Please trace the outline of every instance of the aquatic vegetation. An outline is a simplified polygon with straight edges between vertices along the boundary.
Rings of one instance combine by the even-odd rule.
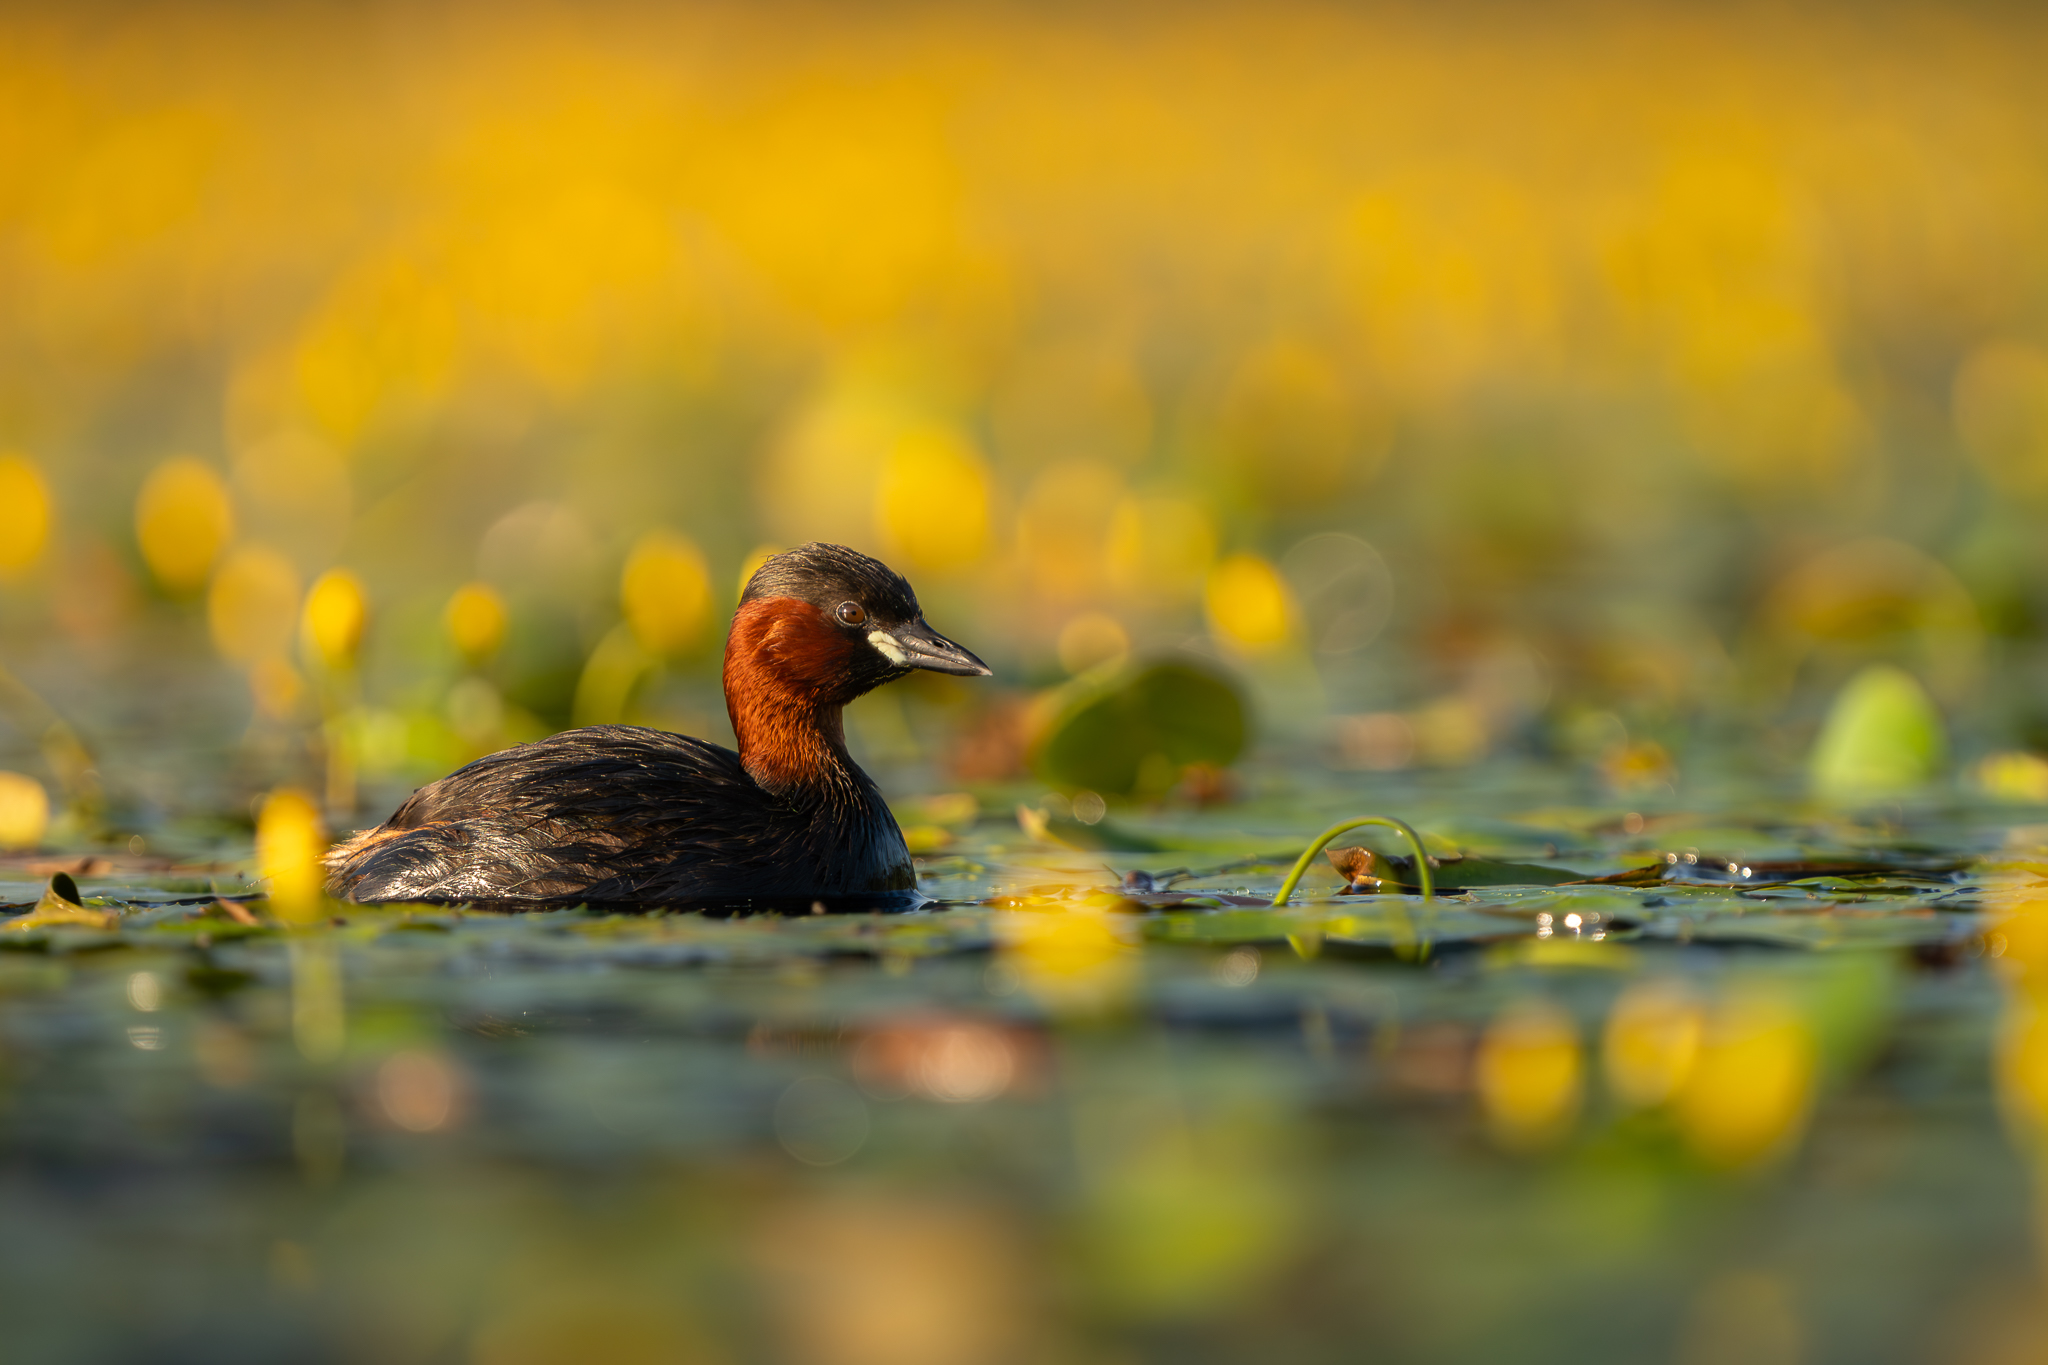
[[[1992,1361],[2045,1354],[2037,1270],[2048,1235],[2048,732],[2040,708],[2048,416],[2039,15],[2022,6],[1379,5],[1295,0],[1170,7],[665,5],[241,6],[181,1],[0,12],[0,1332],[9,1359],[514,1365],[773,1360],[815,1365],[1037,1362]],[[982,693],[922,682],[851,708],[845,737],[890,797],[930,903],[893,915],[344,905],[320,896],[321,845],[470,759],[583,718],[721,736],[713,642],[746,578],[774,550],[817,537],[898,558],[997,673]],[[1354,843],[1304,837],[1352,810],[1401,813]]]
[[[1256,1332],[1282,1302],[1320,1333],[1408,1333],[1442,1359],[1496,1359],[1529,1315],[1586,1276],[1607,1288],[1551,1319],[1562,1342],[1606,1340],[1614,1292],[1688,1323],[1697,1297],[1735,1271],[1709,1227],[1767,1237],[1785,1202],[1826,1253],[1794,1272],[1803,1331],[1855,1338],[1861,1309],[1815,1309],[1803,1295],[1927,1279],[1936,1261],[2001,1264],[2028,1220],[1998,1159],[1992,1084],[2026,1153],[2041,1112],[2033,981],[2042,960],[2024,856],[1929,857],[1924,829],[1895,835],[1902,848],[1830,845],[1821,827],[1726,817],[1712,824],[1749,857],[1650,855],[1617,824],[1549,860],[1522,862],[1535,821],[1420,820],[1415,844],[1438,851],[1436,894],[1349,894],[1323,862],[1234,851],[1245,806],[1125,818],[1181,845],[1169,858],[1018,845],[1010,824],[954,792],[903,806],[953,837],[926,881],[947,900],[904,914],[499,913],[322,902],[304,870],[321,843],[312,802],[280,793],[258,820],[267,897],[224,868],[157,863],[23,888],[0,935],[1,1146],[16,1169],[72,1172],[56,1212],[8,1186],[0,1202],[23,1237],[57,1217],[134,1283],[162,1282],[161,1246],[195,1247],[227,1222],[254,1230],[240,1261],[196,1261],[193,1282],[273,1284],[267,1307],[199,1310],[226,1359],[350,1318],[360,1358],[385,1358],[393,1341],[461,1343],[477,1357],[533,1359],[537,1341],[619,1341],[619,1351],[735,1353],[790,1340],[829,1359],[915,1359],[919,1350],[1001,1352],[1047,1340],[1144,1346],[1158,1331]],[[1935,1190],[1957,1224],[1916,1213],[1924,1238],[1872,1258],[1869,1210],[1919,1209]],[[1571,881],[1443,888],[1460,864],[1547,869]],[[7,1290],[14,1321],[43,1321],[73,1299],[60,1282],[31,1274],[43,1304]],[[185,1180],[207,1181],[209,1210],[163,1222]],[[72,1314],[71,1339],[113,1341],[135,1330]],[[1992,971],[2011,983],[2005,1023],[1978,1004]],[[1438,1338],[1446,1296],[1465,1307],[1466,1327]],[[1400,1294],[1357,1296],[1349,1284],[1390,1275]],[[111,1203],[90,1192],[102,1176],[132,1193]]]
[[[1368,816],[1349,819],[1331,827],[1316,838],[1297,860],[1275,895],[1273,905],[1285,905],[1317,854],[1323,851],[1333,839],[1348,831],[1370,825],[1385,826],[1397,830],[1407,842],[1413,853],[1412,871],[1426,900],[1434,894],[1431,863],[1420,837],[1409,825],[1387,817]]]
[[[1055,784],[1105,794],[1157,797],[1165,794],[1195,765],[1226,768],[1242,754],[1248,737],[1248,719],[1240,690],[1214,670],[1188,661],[1166,660],[1108,677],[1079,679],[1067,693],[1047,699],[1052,713],[1034,747],[1033,766]]]
[[[1946,764],[1947,744],[1944,723],[1923,688],[1911,675],[1895,667],[1872,664],[1847,682],[1831,709],[1810,759],[1814,789],[1827,798],[1845,801],[1866,801],[1913,791],[1935,778]]]

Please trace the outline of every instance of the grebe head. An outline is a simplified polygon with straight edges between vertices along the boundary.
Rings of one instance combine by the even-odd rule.
[[[728,643],[727,686],[774,686],[799,692],[819,703],[840,704],[918,669],[967,676],[989,676],[990,670],[971,653],[932,629],[924,620],[915,595],[907,581],[879,561],[842,546],[813,542],[769,558],[747,583]]]

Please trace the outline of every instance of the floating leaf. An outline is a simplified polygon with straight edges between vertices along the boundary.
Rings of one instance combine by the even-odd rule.
[[[1871,665],[1847,682],[1832,706],[1810,761],[1813,789],[1824,798],[1849,802],[1893,796],[1911,791],[1935,777],[1946,760],[1947,745],[1942,719],[1920,684],[1903,670],[1887,665]]]
[[[84,909],[75,881],[67,873],[59,872],[53,875],[46,890],[30,913],[10,921],[5,926],[6,930],[21,931],[55,926],[107,929],[117,924],[120,917],[117,912]]]
[[[1190,764],[1230,765],[1244,749],[1247,726],[1245,706],[1236,687],[1225,679],[1186,661],[1160,662],[1079,691],[1058,714],[1036,750],[1035,765],[1042,776],[1059,785],[1113,794],[1163,795]]]
[[[1581,880],[1580,874],[1571,870],[1541,865],[1466,858],[1432,859],[1436,889],[1441,892],[1483,887],[1563,885]],[[1381,881],[1405,889],[1420,889],[1412,858],[1383,857],[1375,859]]]

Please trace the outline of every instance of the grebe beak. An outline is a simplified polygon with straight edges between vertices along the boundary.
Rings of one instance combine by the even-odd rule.
[[[893,664],[902,667],[965,676],[991,676],[991,670],[970,652],[933,630],[921,619],[887,630],[871,629],[867,636],[870,643]]]

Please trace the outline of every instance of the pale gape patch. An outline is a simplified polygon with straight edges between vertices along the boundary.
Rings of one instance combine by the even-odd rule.
[[[908,656],[893,637],[880,630],[871,630],[867,636],[869,642],[893,664],[901,665],[906,662]]]

